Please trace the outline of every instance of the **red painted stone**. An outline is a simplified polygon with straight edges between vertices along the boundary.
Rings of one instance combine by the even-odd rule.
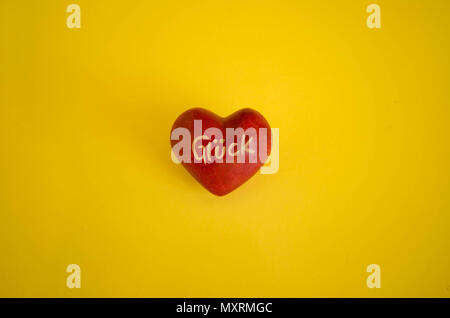
[[[265,118],[255,110],[247,108],[239,110],[227,117],[223,118],[205,109],[199,108],[194,108],[186,111],[179,116],[175,121],[172,128],[172,133],[176,128],[183,127],[190,131],[191,159],[190,163],[184,162],[182,164],[193,177],[208,190],[215,195],[222,196],[229,193],[241,185],[254,175],[264,163],[270,154],[271,146],[271,130],[269,125]],[[194,120],[202,120],[202,128],[201,135],[203,135],[206,129],[212,127],[220,129],[226,144],[226,128],[242,128],[245,130],[248,128],[255,128],[257,135],[257,139],[251,148],[257,155],[257,162],[250,162],[248,151],[244,151],[245,155],[245,163],[236,162],[238,158],[234,157],[234,163],[226,162],[226,154],[223,159],[223,163],[217,162],[194,162],[195,158],[192,149],[192,144],[196,136],[194,134]],[[260,156],[259,151],[259,146],[265,144],[267,148],[267,156]],[[215,136],[211,136],[211,140],[198,141],[198,146],[208,147],[206,145],[215,139]],[[171,140],[172,147],[181,141],[182,137],[177,140]],[[236,136],[234,142],[239,144],[230,153],[241,148]],[[260,128],[266,128],[266,134],[260,134]],[[202,151],[199,150],[197,157],[202,155]],[[229,151],[225,146],[224,150]],[[214,150],[211,154],[215,154]]]

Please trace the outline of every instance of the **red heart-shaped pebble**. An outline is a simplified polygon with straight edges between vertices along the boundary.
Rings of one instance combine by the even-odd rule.
[[[264,163],[270,154],[271,146],[271,129],[265,118],[255,110],[247,108],[238,111],[227,117],[223,118],[205,109],[199,108],[192,108],[183,113],[175,120],[171,132],[171,138],[172,154],[178,161],[182,161],[183,165],[192,176],[213,194],[221,196],[229,193],[241,185],[255,174]],[[244,131],[244,135],[238,133]],[[202,124],[199,130],[199,123]],[[220,159],[222,155],[222,163]]]

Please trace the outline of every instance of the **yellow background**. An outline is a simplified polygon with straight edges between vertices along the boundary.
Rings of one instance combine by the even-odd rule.
[[[449,1],[427,0],[358,1],[354,0],[306,1],[225,0],[217,1],[114,1],[110,0],[44,1],[1,1],[0,208],[0,296],[117,297],[450,297],[450,193],[449,144],[450,126]],[[183,111],[192,106],[205,107],[223,116],[246,106],[257,108],[280,133],[280,171],[273,175],[258,175],[226,197],[215,197],[202,188],[182,167],[171,163],[169,137],[172,122]],[[380,4],[382,28],[374,31],[366,27],[366,7],[373,2]],[[66,28],[66,6],[74,2],[81,6],[81,30]],[[66,288],[66,266],[73,263],[81,265],[81,289]],[[366,267],[372,263],[381,265],[381,289],[368,289]]]

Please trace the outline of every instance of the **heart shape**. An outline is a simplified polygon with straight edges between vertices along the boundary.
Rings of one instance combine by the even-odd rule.
[[[255,110],[247,108],[239,110],[227,117],[223,118],[203,108],[192,108],[181,114],[175,121],[172,127],[171,134],[172,160],[181,162],[188,172],[201,184],[212,193],[219,196],[226,195],[241,185],[253,176],[265,162],[270,154],[271,146],[271,128],[265,118]]]

